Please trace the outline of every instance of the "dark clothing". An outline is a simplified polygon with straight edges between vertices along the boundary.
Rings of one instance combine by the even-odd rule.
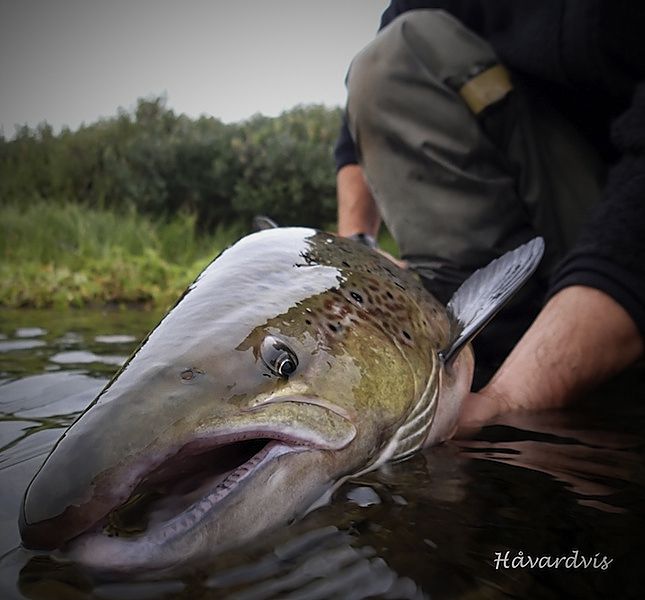
[[[645,40],[645,9],[640,2],[591,0],[584,2],[511,0],[399,1],[394,0],[384,13],[381,24],[382,29],[401,13],[418,8],[444,9],[492,45],[501,62],[511,70],[513,77],[534,95],[556,108],[590,141],[610,169],[603,200],[593,212],[578,242],[554,272],[549,296],[570,285],[585,285],[605,291],[629,312],[645,338]],[[357,162],[355,148],[348,129],[344,126],[336,148],[337,168]]]

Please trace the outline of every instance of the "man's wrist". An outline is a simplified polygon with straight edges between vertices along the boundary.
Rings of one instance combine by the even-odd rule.
[[[377,249],[378,245],[377,241],[374,236],[364,232],[359,232],[351,235],[347,236],[347,238],[357,242],[368,247],[372,249]]]

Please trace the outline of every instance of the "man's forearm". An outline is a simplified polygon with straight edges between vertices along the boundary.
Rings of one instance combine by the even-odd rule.
[[[338,213],[338,233],[342,236],[347,236],[357,233],[367,233],[373,237],[377,237],[381,219],[378,209],[365,180],[360,166],[351,164],[345,166],[338,171],[337,178]]]
[[[461,411],[461,427],[484,422],[498,414],[520,409],[536,410],[562,406],[592,387],[606,380],[630,365],[643,355],[643,340],[634,322],[625,310],[609,296],[596,289],[579,286],[564,288],[551,299],[487,386],[479,392],[468,397]]]

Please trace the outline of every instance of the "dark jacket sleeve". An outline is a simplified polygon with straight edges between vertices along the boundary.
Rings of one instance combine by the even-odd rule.
[[[343,119],[339,135],[334,150],[334,155],[337,171],[349,164],[356,164],[358,163],[355,146],[347,125],[346,116],[343,116]]]
[[[645,96],[645,81],[636,88],[630,108],[615,121],[612,128],[612,142],[622,157],[610,171],[602,202],[598,205],[587,223],[577,244],[560,264],[553,277],[549,297],[568,286],[583,285],[604,291],[620,304],[632,317],[641,334],[645,338]]]

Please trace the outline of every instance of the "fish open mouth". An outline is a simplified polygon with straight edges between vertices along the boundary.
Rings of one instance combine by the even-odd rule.
[[[269,444],[280,445],[277,441],[265,438],[230,443],[195,454],[186,449],[163,463],[143,478],[126,501],[114,509],[102,520],[97,529],[112,537],[130,537],[143,534],[146,530],[167,522],[188,511],[197,503],[202,503],[201,510],[206,509],[207,505],[213,507],[231,493],[271,454]]]
[[[159,549],[188,543],[209,522],[216,529],[229,524],[219,516],[238,510],[236,502],[248,500],[243,492],[250,485],[257,486],[280,480],[285,455],[334,451],[344,448],[355,438],[356,428],[346,417],[316,404],[307,397],[294,396],[287,400],[211,422],[210,427],[196,428],[177,444],[163,445],[163,431],[142,451],[136,453],[125,451],[122,460],[117,458],[122,439],[111,440],[117,447],[104,455],[91,453],[89,465],[81,465],[83,460],[70,441],[68,449],[55,449],[27,489],[20,515],[20,528],[24,546],[38,550],[61,550],[65,556],[85,562],[88,557],[98,557],[92,563],[99,564],[103,557],[114,557],[124,552],[138,560],[138,552],[152,556]],[[55,470],[47,463],[58,457],[57,469],[65,468],[70,482],[74,482],[74,466],[78,464],[81,475],[77,487],[54,488],[58,495],[48,496],[49,485],[56,485]],[[69,434],[59,444],[68,444]]]
[[[234,441],[210,440],[209,447],[204,448],[204,440],[187,444],[176,454],[164,460],[141,478],[125,501],[119,502],[99,521],[71,541],[67,548],[72,548],[85,537],[105,536],[112,538],[127,538],[133,541],[138,538],[157,543],[165,542],[187,532],[213,513],[225,499],[236,492],[244,482],[271,461],[286,454],[314,449],[301,440],[258,437]]]

